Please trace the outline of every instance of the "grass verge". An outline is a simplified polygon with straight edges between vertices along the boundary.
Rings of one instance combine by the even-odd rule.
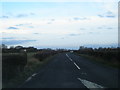
[[[98,57],[96,57],[88,55],[82,54],[77,54],[80,56],[84,58],[86,58],[93,61],[100,63],[106,66],[117,68],[120,68],[120,63],[115,60],[116,61],[108,61],[102,58]]]
[[[7,83],[4,84],[3,82],[2,88],[16,88],[23,84],[26,79],[27,81],[27,78],[31,76],[38,68],[40,68],[45,65],[50,61],[53,56],[50,56],[43,60],[44,61],[39,61],[39,60],[33,57],[34,53],[28,53],[27,56],[28,62],[26,66],[25,67],[23,72],[17,74],[17,76],[12,79]]]

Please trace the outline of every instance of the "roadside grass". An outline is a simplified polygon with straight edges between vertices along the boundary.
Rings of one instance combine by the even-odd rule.
[[[77,54],[80,56],[84,58],[86,58],[93,61],[100,63],[106,66],[117,68],[120,68],[120,63],[115,60],[109,61],[102,58],[88,55],[82,54]]]
[[[50,61],[53,56],[50,56],[43,60],[44,61],[40,61],[37,59],[33,57],[35,56],[32,56],[36,53],[27,53],[27,60],[28,60],[27,64],[24,69],[24,71],[17,74],[18,75],[9,81],[9,82],[2,85],[3,87],[1,88],[16,88],[23,84],[25,81],[26,79],[27,81],[27,78],[31,76],[39,67],[40,70],[41,67],[45,65]]]

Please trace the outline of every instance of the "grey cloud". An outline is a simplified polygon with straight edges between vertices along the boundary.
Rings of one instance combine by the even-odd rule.
[[[27,26],[30,28],[35,28],[32,26]]]
[[[103,29],[103,27],[98,27],[98,29]]]
[[[53,24],[51,23],[55,21],[55,19],[50,19],[48,23],[46,24]]]
[[[109,11],[105,13],[101,15],[102,14],[97,15],[102,18],[104,17],[107,18],[115,18],[116,17],[113,12]]]
[[[51,21],[55,21],[55,19],[51,19]]]
[[[2,37],[3,40],[10,39],[14,39],[14,37]]]
[[[19,18],[26,17],[29,15],[25,14],[20,14],[15,17]]]
[[[35,13],[30,13],[30,15],[35,15]]]
[[[19,24],[15,26],[20,26],[31,25],[33,23],[23,23],[25,24]]]
[[[20,28],[12,27],[8,27],[8,29],[18,29]]]
[[[81,34],[69,34],[69,36],[79,36]]]
[[[15,17],[20,18],[31,16],[35,15],[35,13],[30,12],[32,13],[20,14],[16,15],[14,16],[14,15],[10,13],[11,14],[7,13],[6,15],[0,16],[0,18],[4,18],[5,19],[13,17],[14,18]]]
[[[52,24],[52,22],[48,22],[47,24]]]
[[[100,34],[100,32],[88,32],[88,34]]]
[[[109,29],[109,30],[114,28],[106,26],[102,25],[104,26],[98,27],[98,29]]]
[[[17,24],[19,25],[15,25],[18,26],[23,26],[25,24]]]
[[[80,28],[80,30],[85,30],[85,28]]]
[[[91,34],[94,32],[89,32]]]
[[[5,15],[0,17],[1,18],[6,18],[6,19],[10,17]]]
[[[27,17],[32,15],[32,16],[36,14],[34,13],[29,13],[27,14],[19,14],[15,17],[20,18]]]
[[[40,34],[38,33],[32,33],[35,34]]]
[[[105,16],[102,15],[97,15],[102,18],[103,17]]]
[[[114,18],[116,16],[110,11],[109,11],[105,14],[107,14],[106,17],[110,18]]]
[[[80,18],[76,17],[74,17],[74,20],[80,20]]]
[[[64,39],[64,37],[60,38],[63,39]]]
[[[112,27],[108,27],[107,29],[114,29]]]
[[[10,45],[21,44],[29,42],[33,42],[37,40],[8,40],[10,41],[6,40],[4,40],[1,42],[7,45]]]
[[[105,12],[108,14],[114,14],[110,11],[107,11],[109,12]]]
[[[116,16],[112,15],[107,15],[106,17],[110,18],[114,18]]]
[[[20,26],[18,27],[24,26],[30,28],[34,28],[34,26],[31,26],[31,23],[28,23],[24,24],[19,24],[14,26]]]
[[[82,17],[75,17],[72,19],[77,20],[86,20],[88,18]]]

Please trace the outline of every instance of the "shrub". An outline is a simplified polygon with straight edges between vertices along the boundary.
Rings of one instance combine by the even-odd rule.
[[[34,57],[40,60],[41,61],[42,61],[49,56],[56,54],[58,52],[56,52],[52,50],[42,50],[44,51],[40,51],[35,54]]]
[[[21,53],[6,53],[8,54],[3,54],[2,57],[2,74],[3,82],[6,82],[11,79],[15,76],[18,74],[16,73],[22,72],[24,69],[24,67],[27,63],[27,55],[25,53],[19,54]]]

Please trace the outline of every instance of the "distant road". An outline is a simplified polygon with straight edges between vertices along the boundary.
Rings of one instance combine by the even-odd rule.
[[[49,63],[39,70],[26,80],[26,82],[19,88],[84,88],[88,89],[95,88],[117,88],[118,86],[118,70],[113,68],[107,67],[101,64],[94,62],[90,60],[85,59],[77,55],[70,53],[63,53],[55,55]]]

